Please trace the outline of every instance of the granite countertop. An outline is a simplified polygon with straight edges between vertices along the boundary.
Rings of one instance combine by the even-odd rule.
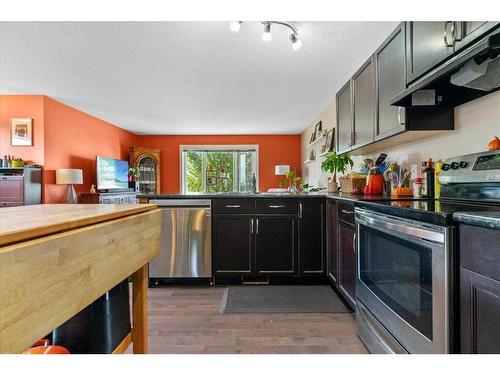
[[[500,211],[485,211],[481,212],[455,212],[452,218],[460,223],[477,226],[500,230]]]
[[[282,198],[293,199],[316,198],[323,198],[341,200],[353,201],[353,202],[362,200],[375,201],[379,200],[390,199],[390,197],[382,196],[366,196],[358,194],[334,193],[321,192],[313,193],[292,194],[288,193],[274,193],[263,192],[259,193],[226,193],[196,194],[188,194],[166,193],[143,195],[139,195],[139,198],[160,199],[218,199],[253,198]]]

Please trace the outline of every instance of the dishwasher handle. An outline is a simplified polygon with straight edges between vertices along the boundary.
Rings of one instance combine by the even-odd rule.
[[[183,208],[181,209],[191,208],[198,209],[202,208],[206,208],[211,209],[211,201],[206,199],[151,199],[148,203],[154,204],[161,208]]]

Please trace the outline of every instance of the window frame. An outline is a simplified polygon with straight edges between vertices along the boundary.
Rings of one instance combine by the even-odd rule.
[[[182,194],[207,194],[206,189],[206,180],[204,177],[206,174],[206,162],[202,162],[202,192],[200,193],[192,192],[190,193],[186,191],[185,171],[185,163],[184,152],[187,151],[213,152],[236,151],[255,151],[255,154],[252,173],[255,173],[257,191],[259,191],[259,145],[247,145],[249,144],[241,145],[234,144],[230,145],[179,145],[180,169],[180,185]],[[237,158],[237,154],[234,152],[233,159],[233,168],[235,172],[233,179],[233,192],[237,192],[239,180],[239,170]]]

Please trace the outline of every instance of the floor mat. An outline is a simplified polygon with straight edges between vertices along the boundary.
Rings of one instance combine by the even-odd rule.
[[[221,313],[226,314],[248,314],[271,313],[291,314],[298,313],[346,313],[350,312],[334,291],[328,286],[324,285],[264,285],[260,286],[233,286],[229,287],[225,290],[220,309]]]

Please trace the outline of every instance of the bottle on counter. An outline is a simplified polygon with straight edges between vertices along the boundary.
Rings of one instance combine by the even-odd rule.
[[[422,196],[422,178],[420,177],[416,177],[413,184],[413,196],[416,198],[421,198]]]
[[[257,192],[256,179],[255,173],[253,173],[251,184],[252,184],[252,193],[256,194],[255,193]]]
[[[7,168],[8,166],[8,160],[7,155],[4,155],[2,162],[2,167]]]
[[[434,168],[432,166],[433,164],[432,159],[429,158],[427,161],[427,166],[423,169],[422,174],[422,184],[423,190],[422,195],[428,198],[434,198],[435,194],[435,185],[434,187],[435,172]]]
[[[443,161],[441,160],[437,160],[439,161],[435,164],[434,181],[434,190],[435,198],[438,199],[439,199],[440,195],[441,183],[440,185],[439,176],[442,169]]]

